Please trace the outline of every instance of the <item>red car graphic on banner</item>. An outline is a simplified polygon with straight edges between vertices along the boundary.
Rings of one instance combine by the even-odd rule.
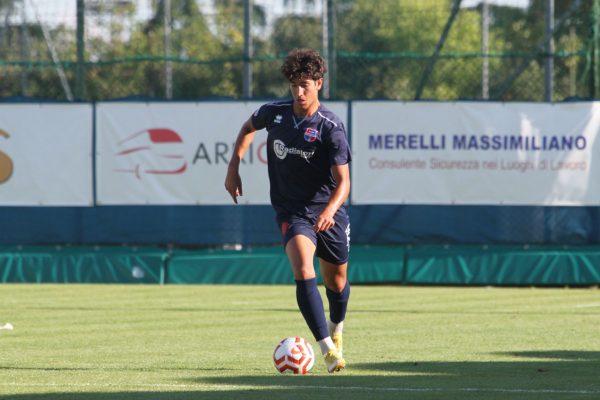
[[[143,174],[174,175],[184,173],[187,168],[187,162],[184,158],[183,149],[183,141],[178,133],[168,128],[151,128],[132,134],[117,144],[122,149],[115,154],[120,164],[124,166],[113,170],[118,172],[133,173],[139,180]]]

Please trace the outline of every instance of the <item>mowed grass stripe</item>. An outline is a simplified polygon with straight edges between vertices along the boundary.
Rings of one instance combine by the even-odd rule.
[[[279,376],[271,364],[272,349],[283,336],[302,335],[316,346],[295,305],[295,286],[237,286],[215,285],[179,286],[75,285],[1,285],[0,290],[0,324],[12,322],[15,331],[0,331],[0,398],[30,399],[76,398],[86,400],[125,398],[150,399],[160,391],[167,399],[171,390],[185,398],[185,392],[202,391],[204,398],[212,398],[211,392],[228,392],[228,398],[322,398],[322,391],[343,390],[345,399],[364,399],[366,390],[375,394],[369,400],[397,398],[398,393],[411,393],[410,398],[422,399],[435,398],[453,399],[476,398],[484,392],[486,399],[513,397],[534,399],[546,394],[556,398],[592,398],[600,396],[600,337],[597,333],[600,317],[597,308],[576,306],[600,303],[600,291],[592,289],[549,289],[353,286],[345,336],[345,351],[349,367],[341,374],[330,377],[319,359],[309,377]]]
[[[336,386],[288,385],[284,386],[278,385],[270,385],[269,389],[292,390],[321,390],[344,391],[360,391],[375,392],[379,391],[390,392],[459,392],[497,393],[530,394],[571,394],[575,395],[582,394],[586,395],[590,394],[600,394],[600,390],[582,390],[524,389],[488,388],[424,388],[394,387],[384,388],[359,386],[355,387],[341,386]],[[262,387],[257,386],[241,385],[213,385],[207,384],[203,385],[197,384],[155,384],[149,383],[145,384],[141,383],[123,384],[90,383],[68,384],[35,384],[31,383],[26,386],[33,387],[50,387],[91,388],[121,388],[125,387],[131,389],[147,388],[158,389],[192,389],[200,391],[205,390],[219,390],[223,391],[240,390],[258,390]],[[0,386],[20,386],[23,384],[7,383],[0,383]]]

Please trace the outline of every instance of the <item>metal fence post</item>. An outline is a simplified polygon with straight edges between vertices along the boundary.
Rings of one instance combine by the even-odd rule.
[[[251,30],[252,12],[252,0],[244,0],[244,29],[243,70],[243,98],[252,98],[252,45]]]
[[[545,9],[545,29],[544,33],[545,49],[545,61],[544,65],[545,77],[544,83],[545,91],[545,102],[552,102],[553,98],[553,86],[554,54],[554,42],[553,38],[554,28],[554,0],[546,0]]]
[[[173,95],[173,76],[172,61],[170,60],[171,54],[171,4],[170,0],[164,0],[163,4],[164,8],[164,22],[165,62],[165,94],[167,99],[172,99]]]
[[[591,65],[592,63],[590,78],[590,96],[595,99],[598,98],[599,92],[599,53],[599,39],[600,5],[600,0],[594,0],[593,9],[591,19],[592,26],[591,29],[592,34],[591,57]]]
[[[489,11],[489,5],[488,0],[483,0],[481,6],[481,50],[483,55],[482,64],[482,99],[486,100],[489,99],[489,59],[488,55],[489,51],[489,26],[490,22]]]
[[[77,53],[76,74],[75,93],[76,99],[83,100],[85,96],[84,85],[84,72],[85,64],[84,66],[85,58],[84,54],[85,46],[84,30],[85,18],[85,7],[84,0],[77,0],[77,7],[76,11],[77,15],[76,41]]]
[[[329,80],[329,98],[336,98],[336,87],[337,67],[335,38],[336,18],[335,0],[327,0],[327,26],[328,36],[327,34],[328,46],[327,44],[329,60],[328,58]]]
[[[322,56],[325,60],[329,69],[330,59],[329,51],[328,12],[328,0],[322,0],[322,22]],[[323,84],[322,91],[323,98],[328,99],[330,98],[329,81],[329,76],[325,75]]]

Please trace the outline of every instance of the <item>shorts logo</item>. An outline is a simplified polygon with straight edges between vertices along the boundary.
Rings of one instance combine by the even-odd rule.
[[[284,238],[289,229],[289,223],[287,222],[283,222],[281,225],[281,233]]]
[[[350,224],[348,224],[345,231],[347,238],[347,243],[348,251],[350,248]]]
[[[304,134],[304,139],[308,142],[313,142],[319,139],[320,139],[320,135],[319,131],[313,128],[306,128]]]

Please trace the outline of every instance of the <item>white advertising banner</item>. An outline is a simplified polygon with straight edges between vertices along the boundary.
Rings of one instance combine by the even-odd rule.
[[[224,187],[226,171],[240,127],[263,102],[133,103],[108,103],[97,103],[96,116],[96,139],[97,203],[107,205],[129,204],[178,205],[228,205],[234,203]],[[266,153],[266,130],[258,131],[240,167],[244,195],[237,200],[241,204],[270,204]],[[325,104],[345,121],[347,116],[347,102]]]
[[[19,206],[93,206],[92,171],[92,143],[93,109],[91,104],[1,104],[0,109],[0,205]]]
[[[600,140],[597,140],[600,128],[600,102],[552,104],[520,103],[479,103],[473,102],[449,103],[353,102],[352,107],[352,143],[354,158],[352,166],[353,177],[352,200],[353,204],[471,204],[494,205],[600,205]]]

